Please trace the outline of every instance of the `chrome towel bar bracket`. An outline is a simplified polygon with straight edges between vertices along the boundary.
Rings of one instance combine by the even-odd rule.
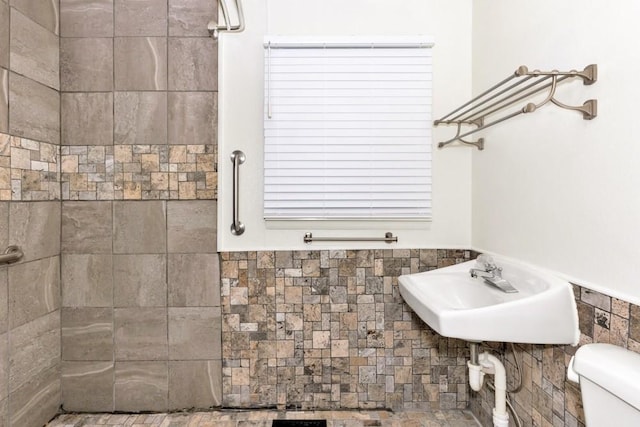
[[[233,164],[233,188],[232,194],[233,198],[232,205],[232,211],[233,221],[231,225],[231,233],[234,235],[239,235],[243,234],[245,230],[245,226],[239,219],[239,166],[245,162],[246,158],[245,154],[239,150],[234,150],[230,157]]]
[[[18,261],[22,258],[24,254],[21,248],[15,245],[10,245],[12,246],[7,247],[3,254],[0,254],[0,265],[14,263]]]
[[[308,244],[314,242],[332,242],[330,241],[345,242],[351,241],[360,242],[375,242],[398,243],[398,237],[392,235],[394,234],[390,232],[386,232],[384,237],[379,238],[375,237],[360,237],[362,238],[354,237],[313,237],[311,232],[305,233],[303,238],[304,242]]]

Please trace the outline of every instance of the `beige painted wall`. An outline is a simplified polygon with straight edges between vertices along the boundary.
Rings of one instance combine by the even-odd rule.
[[[584,121],[578,113],[547,106],[529,116],[523,116],[485,131],[486,147],[484,151],[473,153],[472,247],[477,250],[495,252],[553,270],[584,286],[636,303],[640,302],[637,263],[640,209],[640,153],[634,95],[637,91],[634,72],[640,65],[640,55],[637,49],[639,4],[631,0],[617,2],[615,8],[602,2],[562,1],[544,0],[535,2],[478,0],[473,3],[473,93],[479,93],[505,77],[520,65],[543,69],[581,69],[589,63],[598,63],[600,77],[595,85],[570,84],[559,89],[558,98],[566,103],[580,105],[585,99],[598,98],[599,116],[591,121]]]
[[[262,217],[263,111],[263,35],[315,35],[338,36],[361,35],[426,35],[434,38],[434,116],[443,115],[454,106],[455,99],[469,98],[471,79],[471,1],[444,2],[432,0],[404,0],[391,3],[380,0],[360,0],[347,2],[335,0],[321,2],[293,0],[249,0],[243,2],[248,27],[244,33],[222,34],[219,49],[219,207],[219,249],[223,251],[273,249],[281,250],[343,248],[390,248],[384,243],[304,244],[302,237],[305,231],[319,231],[314,235],[381,236],[386,231],[391,231],[400,238],[395,248],[468,248],[470,241],[470,151],[463,149],[433,151],[433,220],[429,223],[384,223],[382,230],[379,224],[350,223],[281,225],[266,225]],[[240,190],[240,220],[246,224],[246,232],[241,236],[233,236],[229,230],[231,222],[231,170],[230,153],[237,149],[244,150],[248,160],[241,167]],[[435,142],[448,135],[447,129],[436,128],[433,135]]]

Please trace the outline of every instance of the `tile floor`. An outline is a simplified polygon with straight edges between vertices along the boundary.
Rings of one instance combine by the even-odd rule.
[[[272,410],[246,411],[223,410],[210,412],[143,414],[61,414],[51,421],[44,427],[97,427],[101,426],[122,427],[271,427],[272,419],[327,419],[327,427],[367,427],[371,426],[392,427],[476,427],[480,426],[470,411],[453,410],[428,412],[408,411],[399,412],[379,411],[324,411],[284,412]]]

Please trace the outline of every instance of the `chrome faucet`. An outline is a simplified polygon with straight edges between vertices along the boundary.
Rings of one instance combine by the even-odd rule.
[[[514,293],[519,291],[509,283],[506,279],[502,278],[502,268],[497,266],[494,262],[492,257],[483,254],[478,257],[476,262],[480,264],[483,268],[470,268],[469,273],[472,278],[480,277],[484,279],[485,283],[497,288],[506,293]]]

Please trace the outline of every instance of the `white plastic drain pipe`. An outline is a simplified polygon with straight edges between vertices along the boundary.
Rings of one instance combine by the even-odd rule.
[[[505,367],[498,358],[485,352],[478,356],[478,365],[468,361],[469,373],[469,383],[471,388],[475,391],[481,391],[485,374],[492,374],[496,377],[494,379],[495,393],[495,406],[493,410],[493,423],[494,427],[508,427],[509,419],[506,409],[506,374]]]

